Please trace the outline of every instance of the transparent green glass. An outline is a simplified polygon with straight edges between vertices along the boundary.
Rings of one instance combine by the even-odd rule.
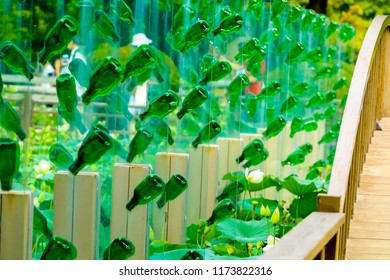
[[[131,163],[137,155],[141,155],[148,147],[154,137],[153,131],[146,127],[141,127],[136,133],[132,139],[129,145],[129,152],[126,158],[127,162]]]
[[[28,80],[32,80],[34,76],[35,69],[34,68],[29,61],[25,53],[16,45],[11,41],[7,41],[0,44],[0,60],[8,66],[12,71],[23,74]]]
[[[164,182],[158,175],[153,174],[147,176],[144,180],[139,183],[134,190],[132,198],[127,202],[126,207],[127,210],[130,211],[138,205],[142,205],[147,204],[157,197],[157,196],[161,195],[164,190],[166,186]]]
[[[50,147],[49,152],[49,158],[52,163],[60,169],[67,170],[74,160],[71,154],[63,145],[59,143],[56,143]]]
[[[217,221],[221,221],[230,217],[236,212],[236,209],[234,205],[230,199],[222,199],[216,206],[212,212],[211,216],[207,219],[207,225],[211,225],[215,223]]]
[[[196,149],[199,145],[200,144],[209,142],[211,140],[221,133],[221,129],[222,130],[220,125],[217,121],[213,120],[212,120],[201,129],[198,134],[194,141],[192,142],[192,146]]]
[[[77,256],[77,250],[75,246],[71,242],[64,238],[59,236],[54,236],[48,243],[44,250],[43,254],[41,256],[41,260],[75,260]]]
[[[180,174],[173,174],[170,178],[166,184],[166,186],[160,198],[157,202],[157,207],[161,209],[167,202],[172,201],[181,195],[188,187],[188,183],[185,177]]]
[[[6,130],[14,133],[18,136],[20,140],[24,140],[26,137],[26,133],[24,129],[21,124],[21,120],[19,115],[8,101],[1,99],[0,100],[0,126]]]
[[[91,103],[95,99],[100,96],[105,96],[119,84],[123,78],[123,69],[119,61],[115,58],[111,56],[108,56],[99,64],[93,72],[90,78],[89,86],[86,91],[82,94],[81,98],[84,104],[87,105]]]
[[[95,17],[94,24],[95,26],[100,32],[103,36],[112,40],[115,42],[119,42],[120,38],[115,29],[115,27],[113,23],[107,14],[102,10],[97,10],[95,13]]]
[[[10,191],[12,188],[12,183],[15,176],[19,172],[20,158],[20,150],[18,142],[10,138],[1,137],[0,140],[0,175],[1,189],[4,191]]]
[[[59,19],[56,23],[50,30],[47,34],[44,40],[44,46],[38,55],[38,61],[44,66],[53,56],[58,55],[65,51],[68,45],[75,37],[79,31],[79,26],[77,20],[71,16],[66,15]]]
[[[103,254],[103,260],[127,260],[132,256],[135,254],[136,249],[133,243],[128,239],[124,237],[116,237],[105,250]]]

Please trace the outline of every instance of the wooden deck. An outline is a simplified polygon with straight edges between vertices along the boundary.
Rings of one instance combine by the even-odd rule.
[[[347,240],[346,255],[346,259],[353,260],[390,260],[390,118],[381,119],[382,131],[375,131],[374,136],[370,145],[367,156],[360,179],[360,184],[358,189],[352,218],[350,226],[349,236]]]

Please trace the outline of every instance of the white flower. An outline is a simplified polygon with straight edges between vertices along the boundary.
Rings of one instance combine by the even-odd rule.
[[[267,245],[262,249],[264,253],[265,252],[266,252],[270,250],[274,245],[273,244],[269,244]]]
[[[41,160],[38,164],[39,165],[34,165],[34,169],[36,173],[37,173],[36,178],[40,178],[44,175],[50,172],[51,164],[50,162],[45,160]]]
[[[250,172],[248,171],[250,170],[246,169],[245,174],[245,176],[249,184],[251,183],[256,184],[262,182],[264,175],[264,174],[260,169],[254,170]]]
[[[267,239],[267,245],[272,245],[272,246],[276,244],[280,239],[275,237],[271,235],[269,235]]]

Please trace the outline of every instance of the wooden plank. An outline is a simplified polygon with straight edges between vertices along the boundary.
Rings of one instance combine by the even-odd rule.
[[[125,208],[126,203],[132,198],[135,188],[146,176],[150,174],[151,166],[144,164],[115,164],[113,171],[112,198],[111,229],[110,237],[111,241],[118,237],[125,237],[133,243],[136,249],[135,253],[132,258],[136,260],[145,260],[147,255],[147,245],[149,238],[149,218],[148,205],[138,205],[130,212]]]
[[[385,255],[389,255],[389,259],[390,257],[390,240],[383,240],[379,239],[374,241],[370,239],[364,239],[352,238],[354,239],[349,239],[347,242],[347,250],[349,254],[366,254]]]
[[[185,240],[185,235],[186,223],[185,219],[186,215],[185,208],[186,210],[186,197],[187,191],[173,201],[167,203],[163,208],[159,209],[154,205],[153,210],[153,228],[156,240],[165,240],[171,243],[183,243]],[[156,156],[155,172],[166,182],[170,179],[173,174],[180,174],[187,178],[188,154],[182,153],[157,153]]]
[[[33,194],[28,191],[0,191],[0,260],[28,260],[32,258],[32,245],[33,223]]]
[[[314,259],[317,255],[324,247],[337,233],[344,222],[344,214],[340,213],[329,213],[313,212],[287,234],[269,251],[258,258],[262,260],[283,259],[297,260]]]
[[[390,228],[390,224],[379,223],[373,222],[364,222],[356,221],[352,220],[350,226],[349,238],[355,238],[370,239],[374,240],[373,243],[377,239],[381,239],[390,240],[390,236],[389,234]]]
[[[240,138],[223,138],[221,137],[217,139],[217,145],[219,145],[218,164],[218,176],[219,184],[217,188],[217,193],[221,193],[223,189],[229,182],[227,181],[222,181],[221,178],[226,174],[230,172],[235,172],[240,170],[239,165],[234,160],[241,154],[243,147],[243,140]]]
[[[390,208],[390,196],[381,195],[367,194],[358,194],[356,198],[355,208],[356,207],[379,208]]]
[[[75,175],[73,209],[73,242],[76,247],[78,252],[77,257],[78,260],[94,260],[98,259],[99,253],[99,243],[100,221],[100,205],[101,183],[100,174],[96,172],[81,172]]]
[[[378,211],[378,209],[371,209],[371,211],[364,211],[368,209],[366,208],[363,208],[359,209],[355,209],[352,219],[355,221],[364,222],[368,222],[389,223],[390,221],[390,213],[388,213],[384,211]]]
[[[69,241],[73,240],[73,208],[74,186],[74,176],[70,175],[69,171],[56,171],[54,178],[54,186],[53,215],[53,236],[61,236]]]
[[[390,177],[385,176],[381,175],[363,174],[361,174],[360,178],[360,182],[363,183],[390,183]]]
[[[349,260],[390,260],[390,255],[374,254],[355,253],[348,253],[347,251],[346,258],[344,259]]]

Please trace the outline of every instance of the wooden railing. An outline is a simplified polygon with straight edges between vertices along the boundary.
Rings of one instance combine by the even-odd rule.
[[[347,239],[357,190],[359,184],[360,176],[371,139],[376,126],[376,119],[390,116],[390,16],[378,16],[373,21],[366,35],[358,57],[351,83],[343,116],[341,128],[337,144],[328,193],[318,197],[317,210],[299,224],[268,252],[262,256],[262,259],[344,259]],[[345,223],[339,221],[341,217],[336,215],[345,215]],[[326,251],[335,253],[329,255]],[[331,216],[327,212],[334,212]]]

